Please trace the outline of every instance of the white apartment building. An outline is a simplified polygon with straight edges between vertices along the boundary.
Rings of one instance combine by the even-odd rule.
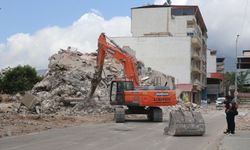
[[[217,62],[218,59],[216,53],[217,55],[217,51],[215,50],[208,49],[207,52],[207,86],[206,90],[207,94],[207,99],[209,99],[209,101],[214,101],[219,97],[224,96],[225,92],[224,87],[224,77],[223,72],[218,72],[219,69],[221,71],[222,67],[224,70],[224,67],[221,62]],[[224,62],[224,59],[223,60]],[[221,68],[218,68],[219,67]]]
[[[216,58],[217,72],[222,73],[224,73],[225,67],[225,61],[224,63],[225,59],[224,57],[218,57]]]
[[[214,73],[217,72],[217,66],[216,61],[217,57],[216,53],[217,55],[217,51],[215,50],[207,50],[207,71],[208,77],[210,73]]]
[[[191,87],[187,92],[190,92],[190,100],[199,103],[202,97],[202,93],[206,86],[206,51],[207,47],[206,43],[207,39],[207,30],[198,6],[189,6],[167,5],[148,5],[150,6],[137,7],[131,9],[131,27],[132,37],[112,37],[120,46],[129,46],[136,51],[136,55],[137,59],[141,60],[147,65],[168,75],[175,77],[175,82],[180,89],[182,86]]]

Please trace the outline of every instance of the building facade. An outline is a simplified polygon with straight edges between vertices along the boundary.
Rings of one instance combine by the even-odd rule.
[[[147,65],[164,73],[175,77],[175,83],[180,86],[176,86],[182,89],[182,85],[191,87],[189,92],[191,93],[189,99],[191,101],[199,103],[201,99],[206,86],[206,66],[207,34],[207,30],[198,6],[185,6],[163,5],[148,5],[150,6],[137,7],[131,9],[131,27],[132,37],[112,37],[120,46],[129,46],[136,51],[136,55],[137,59],[141,60]]]
[[[207,99],[210,101],[215,101],[218,97],[222,97],[225,95],[224,82],[224,74],[223,76],[224,70],[224,57],[222,63],[221,58],[217,58],[217,51],[215,50],[208,49],[207,52],[207,89],[206,87]],[[220,60],[219,62],[217,61]]]
[[[223,57],[219,57],[217,58],[216,59],[217,72],[219,73],[224,73],[225,65],[224,60],[226,59]]]
[[[243,53],[242,56],[238,56],[237,59],[237,66],[238,72],[243,72],[250,71],[250,50],[243,50],[242,53]],[[249,75],[245,78],[247,79],[244,84],[244,86],[250,88],[250,75]]]

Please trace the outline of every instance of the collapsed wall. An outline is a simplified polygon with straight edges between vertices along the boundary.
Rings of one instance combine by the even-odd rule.
[[[49,60],[48,70],[42,81],[36,84],[32,90],[32,94],[36,96],[39,102],[39,108],[41,113],[72,112],[73,107],[73,103],[66,105],[65,100],[66,99],[78,100],[76,99],[84,100],[91,87],[91,81],[93,78],[94,73],[96,64],[96,53],[82,53],[78,51],[66,50],[61,50],[56,54],[52,55]],[[109,103],[109,86],[112,79],[116,78],[123,77],[123,66],[116,60],[111,57],[107,56],[105,60],[101,83],[98,86],[91,101],[84,103],[84,107],[80,112],[84,114],[95,113],[103,113],[112,111],[112,107]],[[168,85],[172,85],[173,78],[165,75],[157,71],[145,67],[142,62],[138,62],[138,71],[140,76],[140,80],[142,85],[164,85],[166,81]]]

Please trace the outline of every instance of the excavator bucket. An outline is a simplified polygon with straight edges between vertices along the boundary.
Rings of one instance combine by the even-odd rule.
[[[169,126],[164,129],[166,134],[174,136],[202,136],[205,132],[205,123],[203,118],[200,112],[193,111],[175,110],[170,112],[169,125]]]

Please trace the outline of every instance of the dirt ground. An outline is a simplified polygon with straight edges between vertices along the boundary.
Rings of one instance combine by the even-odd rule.
[[[76,126],[88,123],[88,124],[95,123],[100,123],[109,122],[113,120],[113,114],[92,115],[80,116],[73,116],[51,115],[39,115],[29,114],[25,115],[17,114],[4,113],[0,113],[0,138],[3,137],[7,136],[20,135],[26,134],[34,132],[38,132],[54,128],[63,128],[72,126]]]

